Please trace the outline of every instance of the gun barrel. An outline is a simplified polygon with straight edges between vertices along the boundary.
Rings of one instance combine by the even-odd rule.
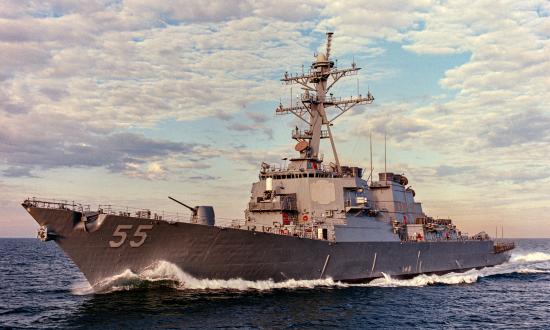
[[[192,215],[196,215],[197,211],[195,208],[189,206],[184,203],[177,200],[176,199],[169,196],[168,197],[168,198],[185,207],[189,209],[194,214]]]

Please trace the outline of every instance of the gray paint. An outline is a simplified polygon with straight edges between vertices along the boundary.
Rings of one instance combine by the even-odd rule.
[[[41,226],[40,237],[45,240],[54,240],[76,264],[96,289],[103,279],[118,274],[128,269],[138,273],[160,260],[171,262],[196,278],[262,280],[313,279],[330,277],[341,281],[364,281],[387,274],[394,276],[411,276],[421,273],[438,273],[490,266],[505,262],[509,257],[509,250],[506,246],[497,253],[492,240],[463,239],[451,223],[429,219],[407,186],[408,180],[399,174],[381,173],[377,182],[367,182],[361,178],[361,169],[340,164],[330,127],[336,118],[358,104],[370,104],[375,100],[371,94],[344,99],[326,95],[330,87],[342,77],[357,74],[359,68],[353,63],[351,68],[337,69],[329,56],[332,33],[328,33],[326,54],[318,54],[309,71],[296,75],[285,75],[282,81],[288,84],[300,84],[304,91],[300,104],[275,109],[278,114],[292,113],[308,124],[308,131],[295,129],[292,136],[297,142],[298,158],[291,159],[288,168],[282,169],[262,164],[258,182],[253,183],[243,226],[224,228],[215,226],[214,209],[208,206],[191,207],[172,199],[193,211],[191,223],[166,221],[148,210],[140,211],[137,218],[125,213],[115,215],[98,212],[81,212],[60,203],[45,203],[28,200],[22,204]],[[324,165],[320,151],[320,139],[330,139],[335,164]],[[341,112],[330,120],[325,110],[332,106]]]
[[[237,229],[178,222],[172,223],[164,221],[121,216],[105,215],[101,223],[93,232],[87,231],[81,213],[69,210],[40,208],[27,206],[29,212],[41,226],[45,226],[56,235],[55,241],[82,271],[92,286],[97,288],[102,279],[119,274],[128,269],[138,273],[161,259],[175,264],[184,271],[197,278],[265,280],[283,281],[287,279],[316,279],[320,277],[346,281],[363,281],[382,276],[382,272],[392,276],[410,276],[418,273],[414,266],[421,250],[422,273],[440,273],[496,265],[509,259],[509,253],[494,253],[492,241],[395,242],[332,242]],[[120,225],[131,226],[125,242],[116,248],[109,246],[109,242],[120,240],[112,235]],[[144,225],[151,226],[143,245],[133,248],[130,243],[139,240],[131,235],[137,228]],[[324,273],[321,274],[327,255],[331,256]]]

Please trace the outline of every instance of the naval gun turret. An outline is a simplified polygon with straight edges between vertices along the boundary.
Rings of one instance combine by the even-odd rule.
[[[215,215],[214,210],[212,206],[198,206],[192,207],[188,205],[169,196],[168,198],[181,205],[187,208],[192,212],[191,215],[190,222],[193,223],[212,226],[215,225]]]

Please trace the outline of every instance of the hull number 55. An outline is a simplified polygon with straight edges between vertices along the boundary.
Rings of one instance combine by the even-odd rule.
[[[118,225],[114,231],[112,236],[118,238],[117,240],[109,240],[109,246],[113,248],[117,248],[123,245],[128,237],[128,233],[132,231],[133,225]],[[132,236],[132,238],[129,242],[129,245],[134,248],[140,247],[145,241],[147,237],[147,232],[145,231],[152,229],[154,225],[138,225],[135,231]]]

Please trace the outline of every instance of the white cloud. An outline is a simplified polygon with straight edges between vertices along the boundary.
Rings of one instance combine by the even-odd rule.
[[[322,12],[324,18],[317,27],[319,32],[335,31],[335,44],[340,44],[339,48],[345,52],[365,50],[365,46],[378,39],[399,42],[403,40],[409,30],[418,28],[424,12],[432,5],[434,1],[424,0],[407,1],[403,0],[395,0],[382,2],[359,0],[351,1],[329,1]]]
[[[347,142],[372,130],[379,134],[386,129],[394,148],[403,153],[393,164],[407,164],[406,169],[419,174],[420,188],[439,192],[442,186],[430,185],[430,180],[453,180],[452,196],[468,205],[485,196],[497,202],[521,208],[523,203],[509,194],[496,195],[494,190],[523,192],[533,201],[541,194],[548,194],[545,160],[550,152],[549,134],[550,39],[550,3],[542,1],[504,2],[364,1],[190,1],[84,1],[46,1],[26,3],[8,0],[0,4],[0,163],[7,176],[41,175],[45,169],[88,166],[105,168],[131,177],[164,179],[175,176],[184,180],[217,179],[219,169],[208,160],[220,158],[242,164],[251,172],[263,159],[278,163],[288,148],[273,150],[226,150],[193,141],[177,142],[149,138],[140,134],[132,135],[132,146],[119,139],[130,127],[145,130],[167,120],[189,121],[210,117],[223,119],[218,128],[240,130],[242,134],[258,134],[259,129],[270,135],[273,129],[264,116],[249,111],[252,104],[267,104],[278,99],[281,89],[277,80],[284,71],[295,72],[311,58],[312,52],[329,30],[335,31],[333,55],[349,57],[353,53],[364,58],[383,58],[386,50],[379,41],[390,41],[419,56],[430,55],[469,54],[468,62],[446,71],[439,82],[444,94],[427,100],[377,103],[366,112],[343,116],[337,127],[349,125],[348,134],[338,138]],[[392,71],[390,67],[369,68],[368,79],[384,80]],[[437,198],[451,198],[443,193],[434,195],[434,210],[441,210]],[[541,186],[541,191],[528,190],[533,182]],[[157,152],[144,153],[153,145]]]

